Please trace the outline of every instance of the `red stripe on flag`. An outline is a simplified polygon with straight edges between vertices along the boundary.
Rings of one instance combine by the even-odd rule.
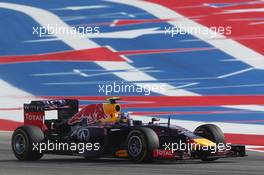
[[[105,47],[101,47],[97,48],[79,50],[72,50],[68,51],[56,52],[42,54],[28,55],[24,55],[4,56],[0,56],[0,64],[16,63],[27,62],[49,61],[126,61],[116,52],[114,52],[109,49]]]
[[[0,130],[8,131],[12,131],[16,129],[18,127],[24,124],[22,123],[24,122],[18,122],[9,120],[1,119],[0,120]]]
[[[134,115],[190,115],[207,114],[242,114],[255,113],[254,111],[250,111],[234,110],[218,110],[213,111],[153,111],[155,112],[149,111],[135,111],[130,114]],[[258,120],[256,121],[260,121],[262,120]],[[263,119],[262,121],[264,121]]]
[[[167,49],[162,49],[150,50],[152,49],[148,50],[135,50],[119,51],[118,53],[121,55],[138,55],[151,54],[168,53],[177,53],[186,52],[203,51],[214,50],[217,48],[209,47],[203,47],[199,48],[183,48]]]
[[[178,107],[189,106],[193,107],[196,106],[211,106],[234,105],[264,105],[264,95],[234,95],[232,96],[121,96],[122,102],[126,102],[122,105],[124,108],[129,107],[153,108],[160,107],[173,107],[180,106]],[[67,98],[72,99],[78,99],[82,101],[98,101],[103,102],[109,96],[52,96],[44,96],[41,98],[50,99],[63,99]]]
[[[151,23],[155,23],[166,22],[174,20],[175,19],[135,19],[137,20],[132,19],[129,19],[125,20],[117,20],[115,21],[110,25],[115,26],[122,26],[131,25],[140,24]]]
[[[264,135],[260,135],[246,134],[238,134],[226,133],[225,135],[226,141],[234,144],[238,144],[251,145],[260,146],[264,146]]]

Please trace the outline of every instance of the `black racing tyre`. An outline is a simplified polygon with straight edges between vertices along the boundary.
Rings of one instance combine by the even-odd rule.
[[[35,126],[21,126],[15,130],[12,136],[12,148],[13,152],[17,159],[25,161],[37,160],[41,158],[43,155],[44,154],[35,149],[37,148],[33,149],[34,147],[33,142],[35,145],[41,142],[44,138],[44,134],[41,129]]]
[[[150,128],[142,127],[134,129],[130,132],[127,138],[126,144],[127,146],[127,151],[130,159],[137,163],[144,162],[149,162],[153,160],[153,158],[152,153],[154,149],[158,149],[159,147],[159,139],[156,133]]]
[[[224,144],[226,143],[225,139],[224,134],[220,128],[216,125],[212,124],[205,124],[200,126],[195,129],[194,134],[198,135],[207,139],[211,141],[216,143],[217,145],[220,144]],[[201,154],[201,160],[206,161],[213,161],[219,159],[217,158],[208,158],[208,154],[204,153],[205,154]]]

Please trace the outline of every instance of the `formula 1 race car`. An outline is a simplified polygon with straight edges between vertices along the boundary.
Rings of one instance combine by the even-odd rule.
[[[212,161],[219,158],[230,157],[241,157],[246,156],[245,146],[241,145],[233,145],[225,142],[224,134],[217,125],[209,124],[201,125],[192,132],[182,127],[171,124],[169,118],[167,123],[160,123],[158,118],[152,118],[150,122],[144,123],[139,120],[132,120],[127,113],[121,113],[121,106],[115,102],[120,98],[114,97],[108,99],[109,102],[101,104],[91,104],[86,106],[79,111],[79,101],[70,99],[33,101],[29,104],[24,104],[24,126],[18,127],[14,132],[12,138],[12,148],[15,156],[20,160],[37,160],[41,158],[43,154],[78,155],[87,158],[111,157],[128,158],[136,162],[145,162],[157,159],[181,160],[186,159],[200,159],[204,161]],[[56,119],[45,119],[45,111],[56,110],[57,114]]]

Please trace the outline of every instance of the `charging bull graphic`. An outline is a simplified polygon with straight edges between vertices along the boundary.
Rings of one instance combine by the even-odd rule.
[[[82,109],[79,113],[75,114],[73,117],[68,120],[68,124],[71,125],[85,121],[88,122],[84,124],[86,124],[105,123],[114,123],[118,120],[120,109],[121,109],[119,104],[111,103],[106,103],[102,104],[94,104],[88,105]]]

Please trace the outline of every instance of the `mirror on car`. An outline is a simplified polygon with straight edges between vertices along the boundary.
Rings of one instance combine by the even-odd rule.
[[[156,117],[153,117],[152,120],[152,124],[155,122],[160,121],[160,118]]]

